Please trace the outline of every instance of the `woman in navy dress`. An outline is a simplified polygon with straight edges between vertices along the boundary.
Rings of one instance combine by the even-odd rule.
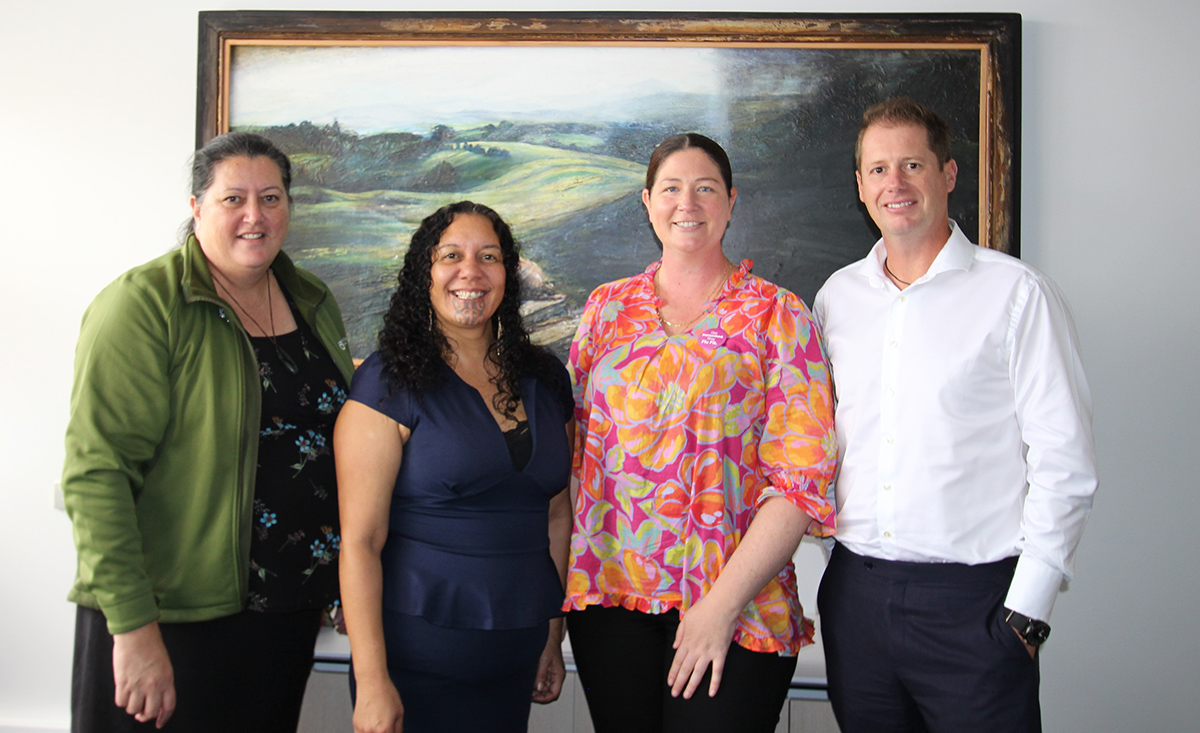
[[[563,585],[571,519],[568,492],[573,405],[566,369],[549,351],[532,345],[520,321],[519,251],[508,226],[490,208],[467,201],[444,207],[425,219],[415,232],[379,337],[379,348],[358,369],[334,432],[342,533],[340,569],[342,600],[351,645],[355,732],[526,731],[531,700],[546,704],[557,698],[565,675],[561,653]]]

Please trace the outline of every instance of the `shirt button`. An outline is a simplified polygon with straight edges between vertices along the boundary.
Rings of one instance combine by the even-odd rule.
[[[893,488],[891,484],[886,484],[882,487],[885,491],[889,491]]]
[[[892,536],[890,531],[885,531],[882,535],[886,538],[891,538],[891,536]]]
[[[894,340],[889,343],[890,347],[894,348],[898,346],[898,341]]]
[[[901,302],[906,302],[906,296],[902,295],[897,299]]]
[[[890,445],[891,443],[892,445],[894,441],[891,436],[889,436],[885,438],[885,442]]]
[[[894,397],[895,395],[895,389],[889,389],[888,391],[888,395]]]

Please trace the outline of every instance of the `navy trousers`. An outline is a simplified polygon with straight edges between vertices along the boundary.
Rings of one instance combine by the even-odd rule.
[[[535,627],[503,630],[447,628],[433,624],[418,616],[393,612],[384,609],[383,619],[388,671],[404,706],[404,733],[523,733],[527,730],[538,665],[549,635],[549,620]],[[352,667],[349,681],[352,703],[357,703],[356,685]]]
[[[982,565],[897,562],[859,556],[838,544],[821,581],[818,600],[832,707],[843,733],[958,731],[1009,733],[1041,730],[1039,698],[1039,666],[1003,617],[1003,602],[1017,562],[1015,558]]]

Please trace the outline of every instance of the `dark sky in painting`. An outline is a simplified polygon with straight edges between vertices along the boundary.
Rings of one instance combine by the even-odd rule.
[[[755,49],[731,49],[723,67],[728,98],[723,101],[728,128],[715,131],[691,126],[686,119],[655,125],[654,141],[678,131],[693,130],[718,138],[730,154],[740,198],[725,243],[730,256],[753,258],[756,273],[795,291],[808,303],[831,272],[864,255],[879,235],[856,195],[853,153],[861,113],[871,104],[893,96],[908,95],[940,112],[952,128],[961,175],[951,202],[951,214],[969,234],[978,229],[979,53],[970,51],[788,50],[765,55]],[[579,261],[578,267],[550,269],[571,280],[580,279],[579,289],[636,272],[657,257],[657,249],[637,196],[588,214],[562,232],[588,231],[608,254]],[[691,99],[680,101],[660,98],[656,117],[664,118],[672,107],[690,108]],[[654,145],[648,141],[636,159],[646,161]],[[560,250],[534,240],[533,249]]]

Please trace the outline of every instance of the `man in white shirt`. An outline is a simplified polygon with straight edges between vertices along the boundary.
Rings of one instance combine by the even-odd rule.
[[[1073,555],[1090,511],[1096,480],[1090,400],[1071,314],[1062,293],[1045,275],[1013,257],[973,245],[948,217],[947,201],[957,177],[947,125],[936,113],[908,99],[893,99],[866,110],[855,151],[859,196],[883,235],[866,258],[834,273],[816,296],[814,312],[824,334],[837,394],[836,427],[842,450],[836,489],[838,516],[837,542],[818,597],[832,706],[843,731],[1041,731],[1037,649],[1049,633],[1048,619],[1061,584],[1073,573]]]

